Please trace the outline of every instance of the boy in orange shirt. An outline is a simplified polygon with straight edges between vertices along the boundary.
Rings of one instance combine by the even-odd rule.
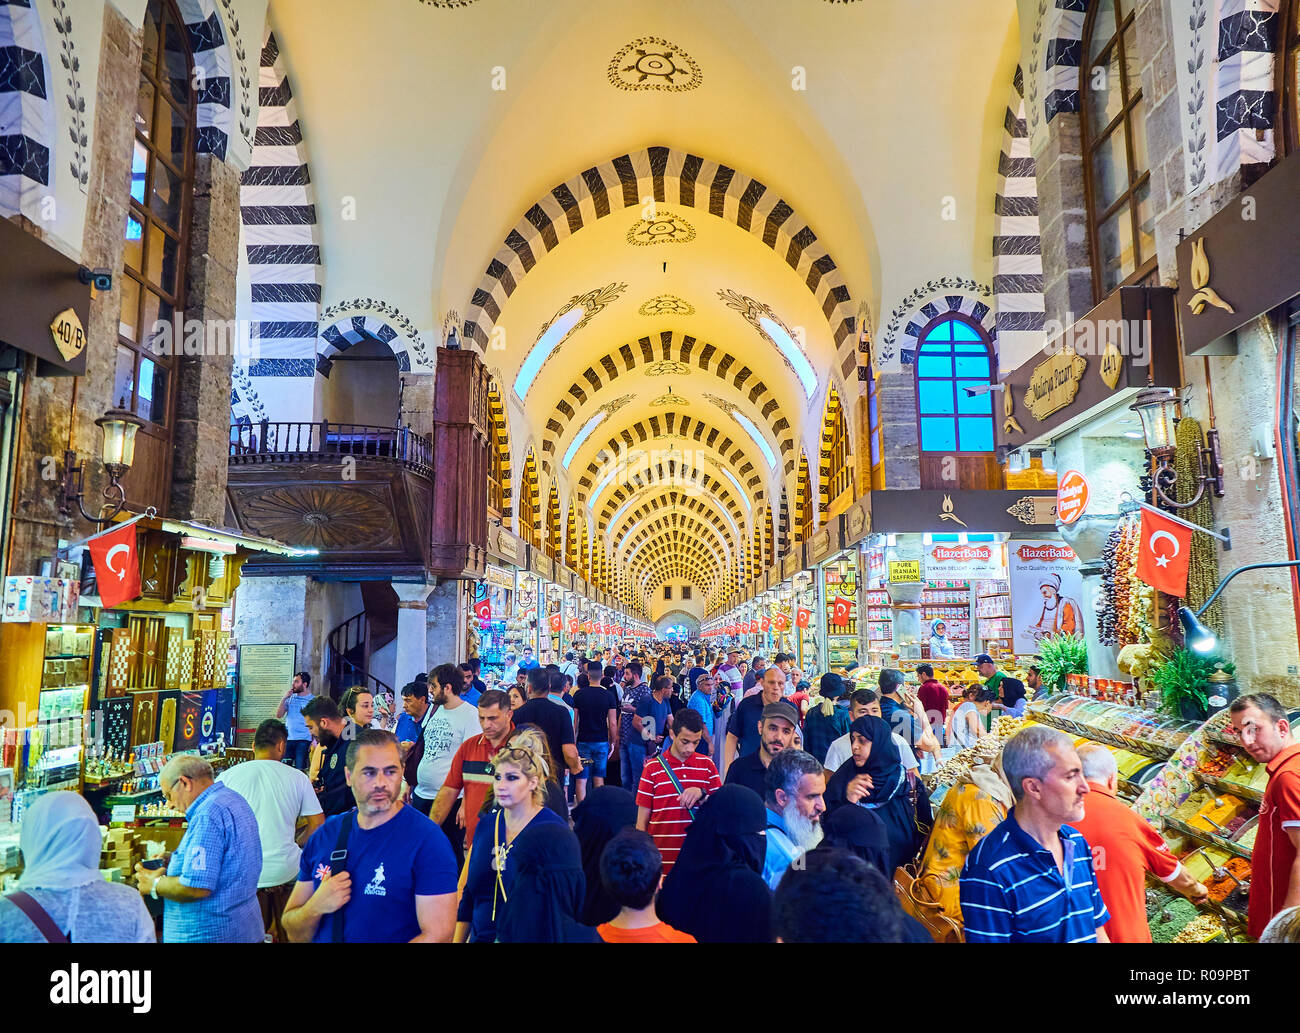
[[[693,936],[683,933],[660,921],[655,912],[655,898],[663,878],[663,865],[660,851],[648,833],[626,828],[610,841],[603,852],[599,864],[600,876],[605,889],[622,910],[613,920],[597,927],[598,935],[607,943],[652,943],[697,942]]]

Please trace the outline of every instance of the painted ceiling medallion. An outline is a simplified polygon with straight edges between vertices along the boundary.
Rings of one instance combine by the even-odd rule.
[[[643,316],[678,315],[687,316],[695,314],[695,308],[688,302],[674,295],[664,294],[649,299],[640,306],[637,313]]]
[[[697,63],[679,47],[664,39],[650,36],[639,38],[627,44],[616,53],[608,66],[607,75],[610,83],[618,89],[629,92],[644,91],[686,92],[696,88],[702,83],[702,73]]]
[[[688,400],[680,396],[675,395],[669,385],[668,392],[653,399],[649,404],[653,407],[659,407],[671,405],[676,406],[687,406],[690,404]]]
[[[662,243],[686,243],[695,239],[696,232],[693,226],[682,217],[667,211],[659,211],[654,218],[638,220],[629,230],[626,238],[628,243],[637,246],[649,246]]]
[[[634,395],[628,394],[603,404],[598,409],[608,415],[612,415],[627,405],[634,399]]]
[[[646,367],[646,376],[655,377],[671,375],[676,376],[688,376],[691,371],[687,363],[674,360],[661,360]]]

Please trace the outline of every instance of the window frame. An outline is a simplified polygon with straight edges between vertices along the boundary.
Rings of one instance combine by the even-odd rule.
[[[951,311],[941,313],[924,326],[917,338],[917,349],[914,361],[913,383],[916,406],[916,424],[919,455],[987,456],[996,455],[997,437],[997,416],[992,403],[993,392],[989,392],[990,412],[987,416],[991,429],[992,448],[988,450],[928,449],[924,445],[922,404],[920,388],[922,378],[920,361],[923,349],[931,332],[940,324],[951,321],[963,323],[977,334],[978,341],[984,346],[989,363],[989,384],[998,383],[997,356],[987,332],[976,320],[960,312]],[[960,444],[960,428],[957,421],[962,414],[955,411],[951,414],[954,430],[954,444]],[[923,378],[935,381],[946,379],[954,386],[954,411],[958,400],[954,365],[954,376],[947,378]],[[956,339],[948,342],[933,342],[957,345]],[[949,414],[929,414],[932,418]],[[965,414],[982,417],[986,414]]]
[[[1151,254],[1142,258],[1128,275],[1109,289],[1103,289],[1099,228],[1128,203],[1131,240],[1135,255],[1139,255],[1140,228],[1136,198],[1141,187],[1151,183],[1151,169],[1147,168],[1134,178],[1135,159],[1133,151],[1132,112],[1139,102],[1146,102],[1138,72],[1132,89],[1123,41],[1125,29],[1131,27],[1136,41],[1136,6],[1125,16],[1118,0],[1097,0],[1089,7],[1080,39],[1079,98],[1080,133],[1085,191],[1085,212],[1089,245],[1093,303],[1097,304],[1121,287],[1138,283],[1158,267],[1158,258],[1153,241]],[[1090,75],[1093,68],[1106,62],[1109,54],[1118,50],[1122,107],[1094,140],[1089,117]],[[1126,186],[1104,210],[1098,210],[1093,161],[1096,154],[1117,132],[1124,132]],[[1115,35],[1092,61],[1087,59],[1098,13],[1108,3],[1116,19]]]
[[[157,0],[159,16],[156,58],[152,69],[146,70],[142,59],[137,85],[135,109],[146,81],[153,90],[153,107],[148,136],[141,133],[138,124],[133,125],[131,156],[132,170],[137,144],[144,149],[146,163],[142,204],[127,190],[127,216],[141,226],[140,263],[143,268],[136,271],[123,257],[123,280],[136,284],[135,340],[122,333],[121,308],[126,296],[120,296],[116,348],[114,354],[114,396],[110,403],[116,408],[120,400],[116,392],[116,364],[123,348],[133,354],[131,393],[122,407],[145,419],[144,433],[170,441],[178,399],[178,383],[176,355],[159,355],[149,344],[150,328],[144,325],[146,306],[151,295],[172,307],[173,317],[185,314],[186,275],[191,229],[197,138],[197,100],[193,85],[194,58],[185,23],[173,0]],[[167,26],[172,25],[185,48],[189,85],[187,101],[182,106],[171,94],[168,77],[163,76],[167,53]],[[141,366],[147,360],[165,371],[167,388],[162,421],[139,412]],[[151,203],[159,163],[179,179],[180,199],[176,228],[154,214]],[[176,168],[171,147],[163,148],[157,143],[158,113],[164,105],[185,118],[184,168]],[[149,275],[151,238],[154,227],[177,246],[171,287],[153,281]],[[151,16],[151,3],[145,9],[146,22]]]
[[[1274,121],[1276,158],[1279,159],[1300,150],[1300,84],[1296,81],[1300,75],[1300,0],[1284,0],[1279,9],[1279,20],[1275,60],[1275,91],[1277,116]]]

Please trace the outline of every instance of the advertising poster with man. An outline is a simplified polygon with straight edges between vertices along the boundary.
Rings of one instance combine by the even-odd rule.
[[[1040,640],[1053,635],[1070,633],[1084,638],[1086,617],[1082,606],[1082,582],[1076,554],[1068,545],[1058,540],[1014,540],[1008,543],[1008,554],[1015,654],[1032,654],[1037,652]]]

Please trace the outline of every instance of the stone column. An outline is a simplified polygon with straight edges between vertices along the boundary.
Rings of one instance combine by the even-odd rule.
[[[1047,143],[1035,157],[1038,181],[1044,291],[1046,317],[1068,325],[1091,310],[1093,306],[1090,254],[1088,246],[1080,115],[1072,112],[1059,112],[1047,126]]]
[[[417,674],[427,671],[427,645],[425,632],[426,616],[426,601],[434,586],[424,583],[395,583],[391,584],[398,597],[396,656],[394,674],[394,687],[399,691],[402,686],[413,680]]]
[[[196,161],[186,286],[186,320],[202,320],[205,330],[203,355],[181,355],[176,364],[177,413],[173,441],[173,473],[170,488],[170,514],[219,527],[224,523],[233,349],[240,343],[235,321],[240,212],[239,201],[240,177],[233,167],[209,154],[199,154]]]
[[[432,667],[444,662],[458,663],[467,657],[467,608],[464,604],[462,583],[454,579],[439,578],[427,600],[427,607],[425,637],[428,661]]]

